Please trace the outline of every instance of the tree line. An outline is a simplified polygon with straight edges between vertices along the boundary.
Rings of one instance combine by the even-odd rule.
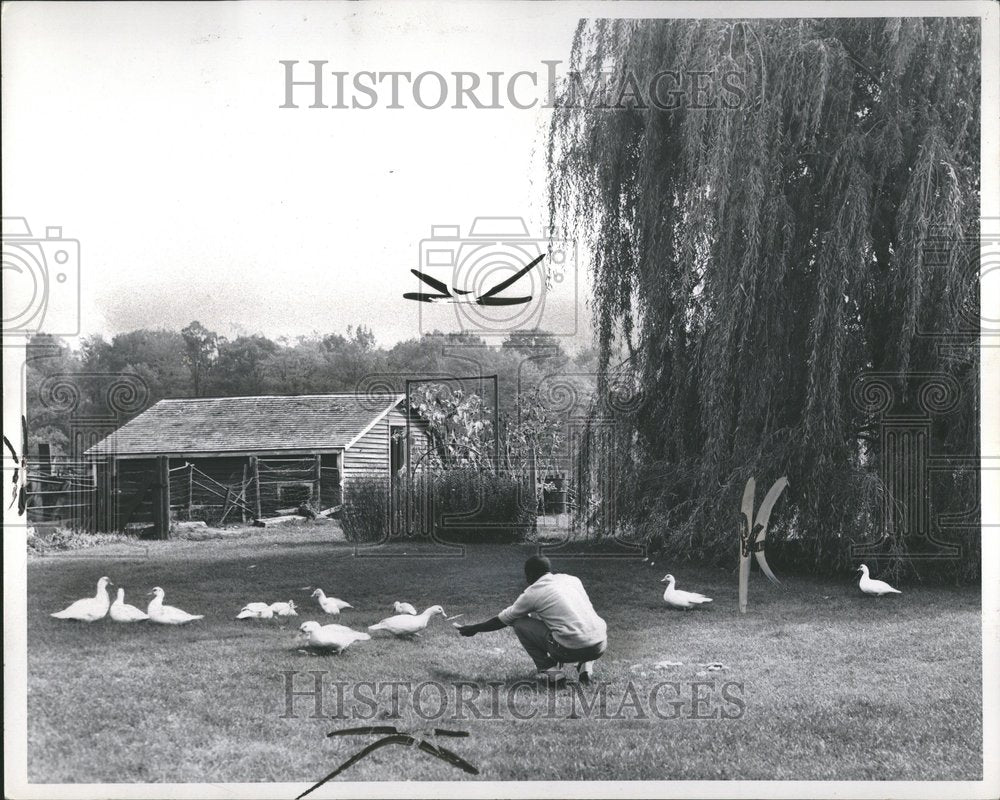
[[[122,375],[142,387],[141,403],[120,415],[121,424],[163,398],[340,393],[404,392],[406,379],[436,378],[443,381],[439,395],[474,397],[492,414],[492,382],[443,380],[449,376],[497,375],[500,420],[487,420],[487,430],[497,423],[504,439],[504,462],[512,464],[511,447],[527,439],[535,443],[542,440],[540,415],[549,427],[558,427],[548,412],[554,406],[539,395],[539,388],[550,384],[571,389],[580,403],[586,402],[594,382],[595,354],[591,349],[568,354],[558,337],[541,332],[511,334],[497,345],[464,333],[430,333],[386,347],[379,344],[372,330],[364,325],[350,326],[342,333],[274,339],[258,334],[226,338],[195,320],[181,330],[142,329],[114,335],[85,337],[75,349],[57,337],[38,335],[29,342],[27,353],[27,397],[29,424],[29,454],[36,457],[40,444],[46,444],[56,459],[72,456],[70,438],[73,418],[100,417],[116,411],[108,406],[108,389]],[[60,393],[68,387],[76,399],[69,404]],[[455,404],[455,419],[466,414],[465,404]],[[561,414],[566,417],[570,410],[563,402]]]

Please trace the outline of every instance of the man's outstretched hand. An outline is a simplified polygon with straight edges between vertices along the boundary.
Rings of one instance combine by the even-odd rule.
[[[470,637],[482,632],[488,632],[502,629],[505,625],[498,617],[494,617],[484,622],[461,626],[456,623],[452,623],[461,635],[466,637]]]

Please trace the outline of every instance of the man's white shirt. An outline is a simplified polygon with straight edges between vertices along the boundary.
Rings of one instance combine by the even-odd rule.
[[[580,580],[573,575],[548,573],[539,578],[524,591],[513,604],[499,613],[498,617],[505,625],[509,625],[516,619],[531,615],[546,625],[552,633],[554,639],[563,646],[572,649],[589,647],[605,640],[607,629],[605,621],[597,615]]]

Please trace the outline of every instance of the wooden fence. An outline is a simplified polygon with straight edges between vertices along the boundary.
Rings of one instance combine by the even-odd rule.
[[[33,525],[59,525],[87,530],[139,531],[160,538],[167,538],[171,521],[200,520],[212,526],[246,524],[304,504],[317,511],[340,504],[340,469],[324,465],[320,456],[299,458],[249,458],[221,469],[218,462],[181,461],[160,457],[139,462],[125,460],[59,464],[48,474],[37,473],[29,463],[28,520]]]

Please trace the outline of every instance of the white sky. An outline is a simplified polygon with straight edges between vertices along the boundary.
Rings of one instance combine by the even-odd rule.
[[[329,71],[542,71],[542,59],[567,60],[579,11],[562,4],[507,5],[483,3],[377,4],[243,2],[194,4],[16,3],[3,6],[3,216],[25,216],[37,237],[51,224],[81,243],[82,333],[113,333],[140,327],[181,328],[194,318],[228,336],[255,331],[274,336],[341,331],[350,323],[366,322],[384,345],[419,334],[418,312],[429,310],[399,296],[418,287],[407,270],[418,265],[419,243],[436,223],[468,226],[476,215],[523,215],[533,233],[544,233],[544,134],[549,118],[545,110],[423,110],[412,105],[404,110],[308,110],[308,88],[295,96],[301,109],[282,109],[285,77],[279,60],[299,60],[297,77],[310,75],[310,59],[327,60]]]

